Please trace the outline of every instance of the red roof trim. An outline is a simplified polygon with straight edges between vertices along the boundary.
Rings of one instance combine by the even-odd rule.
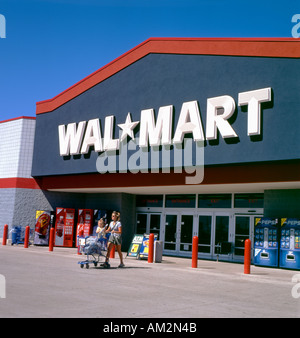
[[[42,101],[36,103],[36,114],[50,112],[101,82],[145,56],[151,53],[178,54],[215,55],[246,56],[273,57],[300,58],[300,44],[299,40],[292,38],[150,38],[93,73],[51,99]]]
[[[34,120],[37,118],[35,117],[25,116],[21,116],[19,117],[13,118],[5,120],[0,121],[0,123],[4,123],[13,121],[21,119],[27,119]]]

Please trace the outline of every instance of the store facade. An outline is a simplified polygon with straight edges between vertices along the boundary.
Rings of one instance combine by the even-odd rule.
[[[163,242],[165,254],[190,256],[193,235],[199,236],[199,258],[239,261],[243,258],[243,243],[247,237],[253,238],[254,216],[279,217],[300,217],[300,151],[299,147],[300,91],[299,43],[294,39],[157,39],[146,41],[50,100],[37,103],[35,136],[31,176],[43,193],[43,204],[48,203],[50,208],[63,207],[120,210],[124,227],[124,239],[123,250],[127,250],[134,233],[155,232]]]

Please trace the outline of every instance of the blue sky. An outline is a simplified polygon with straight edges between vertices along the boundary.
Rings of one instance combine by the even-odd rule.
[[[0,38],[0,121],[20,116],[35,116],[35,105],[37,101],[50,99],[91,73],[105,65],[137,45],[151,37],[290,37],[293,24],[291,20],[294,14],[300,13],[300,0],[277,1],[261,0],[242,1],[229,0],[90,0],[0,0],[0,14],[4,15],[6,20],[6,38]]]

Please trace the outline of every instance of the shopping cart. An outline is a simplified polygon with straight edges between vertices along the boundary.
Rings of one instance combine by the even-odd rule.
[[[96,268],[99,262],[100,264],[100,258],[102,257],[106,258],[107,244],[107,239],[105,238],[99,238],[96,236],[88,236],[84,238],[79,238],[79,252],[86,255],[86,260],[82,261],[79,261],[80,267],[82,268],[85,266],[88,270],[90,262],[91,264],[92,262]],[[103,265],[103,267],[109,267],[109,265]]]

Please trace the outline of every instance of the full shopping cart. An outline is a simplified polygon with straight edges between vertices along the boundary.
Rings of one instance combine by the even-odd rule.
[[[79,238],[78,244],[79,246],[79,252],[86,255],[86,260],[80,261],[78,263],[82,269],[84,266],[88,269],[89,268],[89,264],[93,264],[96,268],[99,262],[100,264],[100,258],[102,257],[106,258],[107,244],[107,239],[103,237],[101,238],[96,237],[98,236],[88,236],[84,238]],[[103,267],[106,268],[110,266],[104,264]]]

